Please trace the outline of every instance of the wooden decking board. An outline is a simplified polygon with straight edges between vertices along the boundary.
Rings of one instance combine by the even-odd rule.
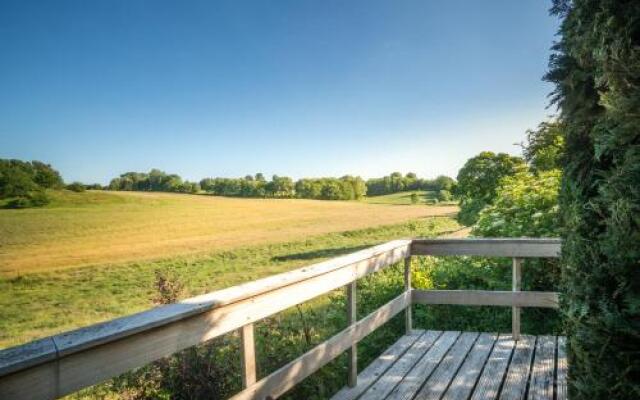
[[[386,371],[371,387],[364,392],[360,399],[370,400],[373,399],[384,399],[423,356],[442,334],[440,331],[427,331],[408,349],[400,359],[395,362],[393,366]]]
[[[400,358],[419,337],[423,335],[425,331],[413,331],[412,334],[403,336],[361,372],[358,376],[357,386],[351,388],[346,386],[332,397],[332,400],[350,400],[355,399],[366,390]]]
[[[568,397],[567,392],[567,366],[566,343],[566,337],[557,337],[557,363],[556,386],[556,400],[567,400]]]
[[[522,399],[537,400],[567,400],[566,379],[567,373],[566,338],[550,336],[523,336],[516,342],[509,333],[499,335],[488,333],[426,331],[403,337],[361,373],[358,378],[358,386],[341,390],[332,400],[378,399],[408,400],[421,399],[454,400]]]
[[[454,377],[479,335],[478,333],[472,332],[464,332],[459,337],[455,344],[453,345],[423,386],[415,398],[421,400],[438,400],[447,389]]]
[[[500,396],[500,400],[520,400],[525,398],[527,385],[529,378],[531,362],[533,356],[536,339],[534,336],[522,336],[516,345],[509,367]]]
[[[507,370],[515,344],[511,335],[503,334],[498,338],[484,367],[482,373],[474,390],[471,400],[478,400],[497,399],[502,382]]]
[[[483,333],[478,338],[461,367],[442,398],[442,400],[451,400],[468,399],[470,396],[482,371],[484,366],[498,336],[495,334]]]
[[[528,395],[528,400],[553,400],[554,396],[555,353],[556,341],[555,336],[539,336],[536,343],[535,356],[531,374],[531,378]]]
[[[393,400],[405,400],[412,399],[419,390],[428,376],[436,369],[447,352],[455,342],[460,333],[448,331],[443,333],[424,356],[417,362],[411,370],[393,390],[386,399]]]

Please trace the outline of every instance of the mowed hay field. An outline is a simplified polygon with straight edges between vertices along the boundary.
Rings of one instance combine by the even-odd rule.
[[[0,349],[53,334],[151,308],[157,295],[156,274],[161,273],[180,283],[183,288],[179,297],[184,298],[223,288],[297,268],[393,239],[405,237],[432,237],[458,232],[460,227],[450,215],[458,210],[454,207],[436,207],[389,205],[372,205],[359,202],[236,199],[189,195],[96,192],[76,193],[65,192],[56,194],[52,205],[42,209],[0,210],[0,256],[3,273],[0,273]]]
[[[419,218],[450,215],[458,211],[456,206],[419,207],[415,206],[389,206],[356,202],[274,199],[244,199],[182,194],[123,192],[90,192],[82,193],[62,192],[56,194],[52,204],[44,208],[20,210],[0,210],[0,274],[6,277],[17,276],[28,273],[92,265],[159,259],[173,256],[231,249],[244,246],[287,241],[303,237],[398,223]]]

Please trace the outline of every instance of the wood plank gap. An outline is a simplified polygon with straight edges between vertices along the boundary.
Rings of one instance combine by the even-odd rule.
[[[536,336],[522,335],[520,340],[516,343],[503,386],[500,392],[500,400],[520,400],[525,398],[532,360],[535,347]]]
[[[458,338],[439,363],[437,367],[425,381],[415,398],[418,400],[439,400],[441,396],[445,393],[458,370],[480,334],[473,332],[464,332]]]
[[[502,385],[514,352],[515,342],[510,334],[501,334],[496,341],[488,358],[484,366],[481,374],[473,390],[471,400],[481,400],[496,399],[501,391]]]
[[[467,399],[471,396],[485,365],[498,337],[497,334],[484,333],[479,335],[476,341],[454,377],[441,400],[452,400]]]

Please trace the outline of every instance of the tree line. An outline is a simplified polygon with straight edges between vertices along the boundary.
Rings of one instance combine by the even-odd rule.
[[[373,178],[366,181],[367,190],[367,194],[371,196],[383,195],[406,191],[421,190],[437,192],[443,190],[450,192],[455,188],[456,183],[454,179],[450,177],[441,175],[434,179],[426,179],[418,178],[416,174],[410,172],[403,176],[400,172],[395,172],[389,175],[379,178]]]
[[[388,176],[364,181],[361,177],[348,175],[338,178],[331,177],[319,178],[303,178],[296,181],[289,177],[274,175],[268,181],[261,172],[240,178],[208,177],[196,182],[183,181],[179,175],[166,173],[153,168],[149,173],[127,172],[112,180],[108,186],[108,190],[143,191],[159,191],[189,193],[205,192],[214,195],[234,197],[271,198],[297,198],[327,200],[358,200],[367,195],[374,196],[412,190],[426,190],[439,192],[438,197],[448,201],[451,197],[450,193],[455,187],[455,180],[444,175],[432,180],[419,178],[413,173],[403,174],[395,172]]]
[[[296,181],[289,177],[273,175],[269,181],[260,173],[239,178],[205,178],[197,182],[186,180],[176,174],[167,173],[158,169],[152,169],[148,172],[126,172],[115,178],[106,186],[76,182],[65,184],[59,172],[50,165],[39,161],[28,161],[0,159],[0,200],[4,200],[3,207],[21,208],[45,205],[50,201],[45,189],[66,189],[78,192],[88,190],[150,191],[182,193],[196,193],[203,192],[213,195],[236,197],[271,198],[296,198],[326,200],[358,200],[367,195],[374,196],[413,190],[435,191],[439,200],[447,201],[451,199],[451,192],[455,190],[456,182],[451,177],[441,176],[434,179],[420,179],[414,173],[403,174],[396,172],[384,177],[365,180],[358,176],[345,175],[339,178],[332,177],[318,178],[303,178]]]

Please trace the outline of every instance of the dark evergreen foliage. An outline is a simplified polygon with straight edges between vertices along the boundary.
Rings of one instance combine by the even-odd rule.
[[[552,99],[561,107],[561,121],[564,125],[566,150],[560,204],[564,224],[563,271],[563,295],[562,306],[569,338],[570,394],[573,399],[640,399],[640,0],[555,0],[552,12],[564,18],[560,30],[561,39],[555,46],[547,79],[557,85]]]

